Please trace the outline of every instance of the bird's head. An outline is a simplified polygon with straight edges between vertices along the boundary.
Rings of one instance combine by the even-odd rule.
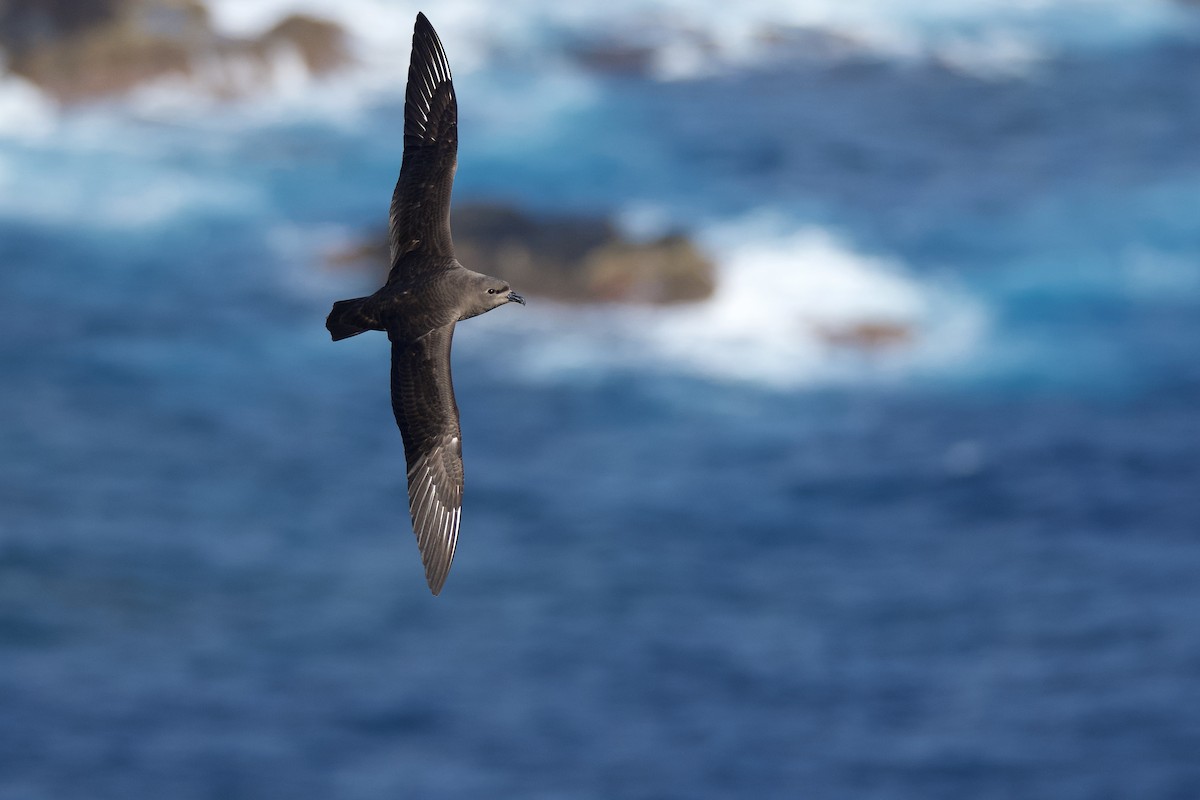
[[[508,283],[497,279],[490,279],[483,288],[484,296],[484,301],[489,309],[511,302],[516,302],[524,305],[525,301],[522,296],[512,291]]]
[[[502,305],[512,302],[516,302],[524,305],[525,301],[520,295],[514,292],[506,281],[475,273],[469,283],[466,295],[467,302],[460,319],[466,319],[484,313]]]

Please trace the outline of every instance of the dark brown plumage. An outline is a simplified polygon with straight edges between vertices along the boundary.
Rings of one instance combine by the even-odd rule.
[[[449,221],[450,200],[457,155],[457,104],[448,63],[440,41],[424,14],[417,14],[405,102],[404,149],[402,164],[389,211],[391,268],[386,284],[372,296],[335,302],[326,323],[334,342],[370,330],[386,331],[392,345],[391,394],[394,414],[402,435],[407,464],[410,513],[430,588],[436,596],[442,589],[454,556],[459,530],[464,482],[459,417],[451,379],[450,354],[455,323],[509,302],[525,303],[504,281],[466,269],[455,259]]]

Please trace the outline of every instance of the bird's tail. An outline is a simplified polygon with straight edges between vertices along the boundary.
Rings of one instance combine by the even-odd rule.
[[[369,298],[364,297],[335,302],[326,321],[326,326],[334,342],[354,336],[369,330],[379,330],[383,329],[376,319],[365,310],[364,305]]]

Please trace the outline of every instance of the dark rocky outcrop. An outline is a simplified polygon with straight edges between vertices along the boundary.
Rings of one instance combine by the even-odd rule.
[[[290,16],[256,39],[235,39],[219,35],[211,26],[207,10],[198,0],[0,0],[0,45],[5,51],[9,70],[33,82],[63,102],[76,102],[122,93],[147,82],[171,75],[191,77],[204,67],[204,88],[219,96],[235,96],[269,82],[272,52],[288,46],[299,54],[314,75],[334,69],[350,59],[343,31],[335,23],[304,16]],[[221,65],[237,61],[240,70],[221,70]]]
[[[667,235],[651,242],[635,242],[623,237],[607,219],[588,217],[534,217],[507,205],[475,204],[456,208],[452,216],[457,257],[466,265],[506,279],[524,293],[566,302],[617,302],[659,304],[693,302],[709,298],[715,289],[715,266],[682,234]],[[385,233],[381,232],[368,243],[331,255],[330,262],[339,265],[360,265],[386,273],[387,249]]]

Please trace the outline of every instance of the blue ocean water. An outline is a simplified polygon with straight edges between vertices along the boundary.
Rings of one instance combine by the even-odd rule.
[[[387,344],[378,336],[330,344],[322,322],[332,300],[369,291],[377,277],[328,269],[324,255],[382,220],[399,160],[400,94],[372,95],[349,114],[237,105],[176,117],[130,102],[65,111],[37,133],[8,131],[0,144],[0,798],[527,797],[566,798],[1188,798],[1200,795],[1200,453],[1200,39],[1192,16],[1155,30],[1071,28],[1072,3],[1061,3],[1034,59],[980,71],[939,53],[753,59],[670,80],[654,74],[544,73],[511,55],[458,76],[462,131],[456,201],[507,199],[536,210],[614,213],[636,234],[681,227],[712,251],[722,270],[718,297],[697,309],[563,308],[537,297],[459,326],[454,359],[468,479],[460,547],[444,594],[430,598],[406,517],[403,454],[386,396]],[[880,319],[912,329],[905,345],[863,354],[828,344],[815,330]]]

